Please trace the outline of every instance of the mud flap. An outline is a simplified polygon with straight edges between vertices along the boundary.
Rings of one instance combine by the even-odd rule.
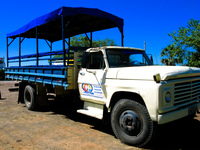
[[[19,83],[19,87],[18,100],[18,105],[20,103],[24,103],[24,91],[26,84],[22,82]]]

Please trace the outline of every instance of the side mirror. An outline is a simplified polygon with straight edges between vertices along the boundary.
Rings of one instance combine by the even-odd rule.
[[[82,68],[86,68],[87,62],[88,64],[89,54],[91,53],[85,52],[84,51],[82,58],[81,66]]]

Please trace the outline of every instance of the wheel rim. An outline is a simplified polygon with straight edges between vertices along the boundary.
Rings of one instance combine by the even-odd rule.
[[[125,111],[124,111],[121,115],[119,119],[120,127],[123,131],[124,132],[128,135],[131,136],[137,136],[140,132],[142,127],[142,123],[140,118],[138,114],[135,111],[131,110],[127,110]]]

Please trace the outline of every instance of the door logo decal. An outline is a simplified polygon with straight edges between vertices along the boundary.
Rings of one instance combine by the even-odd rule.
[[[84,83],[82,84],[81,85],[81,89],[82,93],[81,91],[82,95],[92,98],[90,97],[93,97],[103,99],[103,94],[102,87],[98,85]]]
[[[88,84],[82,84],[82,88],[86,93],[90,93],[94,90],[93,89],[92,85]]]

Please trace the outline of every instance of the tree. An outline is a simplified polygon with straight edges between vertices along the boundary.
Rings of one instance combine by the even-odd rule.
[[[70,46],[76,46],[85,47],[89,47],[90,46],[90,42],[86,36],[78,35],[80,36],[75,36],[71,38],[70,39]]]
[[[169,45],[162,50],[161,53],[161,57],[164,57],[161,60],[162,63],[166,65],[170,65],[175,66],[175,64],[183,64],[184,55],[183,57],[184,51],[178,46],[177,48],[174,44],[170,44],[172,45]]]
[[[175,53],[170,55],[180,57],[184,57],[178,59],[183,59],[184,65],[186,65],[200,67],[200,24],[199,20],[191,19],[190,19],[187,26],[185,27],[180,27],[178,31],[175,31],[171,33],[168,33],[169,36],[173,38],[171,46],[172,45],[174,45],[176,50],[171,51],[168,53]],[[165,52],[161,52],[161,54],[163,53]],[[178,49],[178,53],[177,51]]]
[[[90,47],[90,42],[86,36],[80,35],[79,36],[75,36],[70,39],[70,45],[73,46],[89,47]],[[92,42],[92,46],[95,47],[110,46],[117,46],[117,45],[114,40],[111,40],[107,38],[108,39],[101,40],[97,39],[99,40],[93,40]]]
[[[90,47],[90,42],[86,36],[80,35],[79,36],[75,36],[71,38],[70,39],[70,46],[85,47]],[[108,39],[109,38],[102,40],[97,39],[99,40],[93,40],[92,42],[92,46],[95,47],[110,46],[117,46],[117,45],[114,40]],[[54,55],[53,58],[59,58],[63,57],[63,55]],[[66,54],[66,58],[68,55],[69,54]],[[50,61],[49,62],[50,64]]]

